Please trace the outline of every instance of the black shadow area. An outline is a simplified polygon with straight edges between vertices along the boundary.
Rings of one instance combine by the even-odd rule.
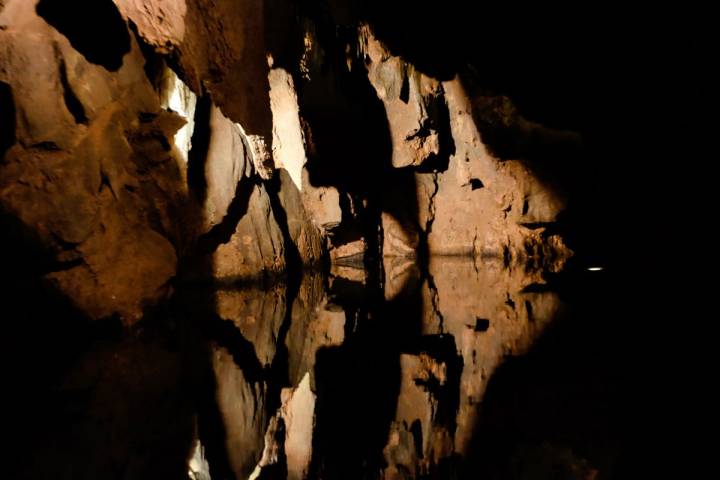
[[[122,65],[124,55],[130,51],[130,36],[126,25],[117,8],[111,0],[41,0],[36,7],[37,13],[61,33],[66,36],[74,48],[80,52],[89,62],[105,67],[108,71],[117,71]]]

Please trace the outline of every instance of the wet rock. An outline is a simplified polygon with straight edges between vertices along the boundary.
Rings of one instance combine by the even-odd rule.
[[[402,354],[400,357],[401,381],[395,420],[391,426],[388,443],[383,451],[388,465],[384,472],[384,478],[392,479],[399,478],[415,478],[427,474],[440,463],[440,459],[451,457],[453,450],[453,445],[451,431],[452,425],[446,424],[440,412],[448,405],[442,405],[445,401],[437,389],[455,387],[447,384],[447,364],[432,358],[426,352],[419,355]]]
[[[406,222],[401,223],[401,220],[386,212],[383,212],[381,217],[383,232],[383,255],[390,257],[414,257],[417,255],[420,242],[420,234],[415,226],[408,226]]]
[[[456,460],[465,456],[479,421],[478,416],[489,381],[495,371],[511,356],[524,354],[559,312],[561,306],[556,293],[528,286],[544,283],[539,272],[528,272],[523,268],[507,269],[502,261],[455,257],[430,257],[427,276],[421,274],[408,258],[385,258],[385,296],[392,304],[407,301],[420,305],[419,313],[422,317],[420,331],[406,340],[399,355],[400,371],[400,385],[394,419],[391,423],[383,453],[387,465],[383,471],[384,478],[416,478],[428,475],[443,478],[454,475]]]
[[[129,324],[139,320],[144,313],[142,309],[146,299],[161,298],[169,293],[167,282],[175,274],[176,260],[175,250],[167,239],[153,230],[142,225],[126,225],[121,213],[114,209],[113,201],[105,193],[107,207],[100,209],[99,231],[78,246],[77,251],[83,260],[83,265],[49,274],[48,278],[82,310],[94,318],[103,318],[118,312]],[[108,245],[115,245],[113,249],[108,250]],[[127,258],[132,258],[134,262],[128,262]]]
[[[419,266],[415,259],[397,256],[386,256],[383,258],[384,280],[384,294],[386,301],[390,301],[397,297],[407,290],[411,290],[419,285],[421,281],[421,274]]]
[[[266,478],[265,474],[273,468],[278,466],[280,461],[280,457],[283,453],[284,440],[282,437],[284,425],[282,419],[282,412],[279,412],[270,419],[264,438],[264,447],[262,456],[253,472],[247,479],[254,480],[258,478]],[[272,472],[268,475],[272,478]]]
[[[558,270],[571,253],[559,239],[544,233],[565,207],[564,194],[553,185],[543,181],[521,160],[494,157],[485,144],[480,127],[486,128],[488,124],[478,112],[458,78],[439,82],[419,72],[401,57],[394,55],[376,38],[368,24],[359,28],[359,55],[364,56],[369,81],[384,105],[392,142],[392,166],[412,168],[408,175],[385,176],[390,189],[382,193],[383,254],[393,256],[415,256],[420,248],[437,255],[464,255],[506,257],[509,261]]]
[[[367,251],[367,245],[363,237],[359,239],[353,240],[346,243],[335,244],[331,243],[329,253],[332,260],[337,261],[341,260],[345,261],[362,263],[362,259]]]
[[[347,281],[362,285],[366,284],[367,280],[367,272],[360,264],[361,259],[356,257],[355,258],[356,262],[345,264],[344,261],[339,263],[337,262],[332,264],[331,269],[331,284],[337,281]]]
[[[316,187],[312,186],[308,177],[307,169],[303,169],[302,174],[302,200],[306,210],[311,217],[314,224],[317,227],[326,235],[342,221],[342,211],[340,205],[340,196],[336,188],[330,187]]]
[[[275,68],[269,73],[270,93],[270,103],[273,113],[273,155],[275,167],[286,171],[299,194],[306,213],[293,214],[300,209],[297,195],[293,195],[292,202],[284,201],[283,205],[288,212],[288,218],[299,220],[306,224],[310,218],[313,224],[322,231],[326,231],[327,226],[341,222],[341,215],[338,192],[335,188],[311,186],[305,166],[307,162],[305,131],[301,123],[297,95],[292,77],[285,69]],[[283,190],[293,190],[287,184],[286,180],[282,178]]]

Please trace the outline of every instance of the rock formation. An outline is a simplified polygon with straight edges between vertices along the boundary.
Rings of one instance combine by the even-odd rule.
[[[32,239],[52,262],[46,277],[93,319],[118,314],[130,324],[140,318],[144,307],[166,295],[179,263],[187,263],[190,278],[241,279],[283,272],[289,263],[318,264],[327,252],[332,257],[422,256],[426,254],[492,256],[558,271],[569,252],[558,235],[545,233],[565,206],[562,193],[533,174],[521,161],[495,158],[481,140],[482,108],[474,106],[471,94],[458,77],[442,82],[421,71],[400,56],[392,54],[365,22],[333,40],[322,32],[329,27],[308,16],[294,27],[282,26],[283,15],[262,13],[269,7],[260,2],[147,1],[97,2],[97,21],[108,23],[105,30],[72,19],[53,1],[9,2],[2,12],[2,82],[12,122],[2,125],[8,142],[2,165],[2,206],[4,214],[21,222],[24,239]],[[91,42],[94,33],[115,38]]]
[[[125,415],[141,423],[138,405],[200,385],[199,392],[171,408],[182,413],[182,441],[172,445],[174,458],[183,456],[190,478],[361,478],[411,478],[450,474],[469,451],[488,380],[505,358],[525,352],[560,309],[556,295],[527,287],[544,283],[547,272],[560,272],[570,255],[557,221],[569,202],[562,184],[525,158],[514,158],[489,138],[535,139],[575,145],[578,136],[526,120],[508,98],[476,86],[471,65],[444,75],[387,41],[387,32],[353,2],[292,2],[288,0],[9,0],[0,2],[0,216],[6,244],[19,253],[13,264],[39,278],[38,294],[66,301],[89,325],[122,325],[122,347],[108,347],[94,368],[109,365],[109,374],[148,389],[147,396],[130,394],[131,413],[107,411],[109,387],[99,379],[98,416]],[[124,471],[115,456],[81,478],[98,478],[114,468],[129,479],[167,471],[139,453]],[[117,457],[134,448],[130,434],[117,425],[83,426],[119,441]],[[147,379],[127,370],[146,360],[154,365]],[[144,328],[158,322],[169,339],[166,345]],[[101,373],[78,372],[83,387]],[[143,443],[166,437],[143,431]],[[160,430],[168,424],[164,416],[151,426]]]

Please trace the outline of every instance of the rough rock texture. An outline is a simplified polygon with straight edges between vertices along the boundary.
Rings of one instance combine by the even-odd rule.
[[[439,109],[443,106],[442,91],[440,82],[417,71],[398,56],[392,56],[384,46],[373,35],[369,27],[366,25],[360,28],[360,54],[364,55],[368,71],[368,78],[385,106],[392,143],[392,165],[396,168],[419,165],[440,155],[441,134],[438,123],[442,120]]]
[[[391,426],[388,443],[384,450],[384,455],[389,466],[384,473],[384,478],[415,478],[427,473],[439,464],[441,459],[450,457],[453,452],[451,429],[442,419],[443,409],[448,407],[437,394],[447,388],[447,364],[438,362],[426,353],[418,355],[401,354],[400,359],[401,381],[395,420]]]
[[[297,215],[290,215],[291,218],[310,217],[301,219],[305,225],[309,219],[321,231],[325,232],[342,221],[337,190],[331,187],[318,187],[311,185],[305,167],[307,161],[305,132],[301,121],[297,96],[292,76],[285,69],[275,68],[269,73],[270,91],[270,103],[273,114],[273,156],[276,168],[285,170],[301,195],[300,197],[293,193],[283,195],[283,207],[298,211]],[[287,192],[296,190],[286,186],[287,180],[283,177],[281,181],[283,186],[282,191]],[[304,209],[308,214],[299,212]]]
[[[173,111],[183,117],[186,123],[174,136],[174,143],[178,150],[183,161],[181,165],[181,170],[187,177],[187,170],[188,156],[192,146],[192,138],[194,130],[194,119],[197,102],[197,97],[177,76],[170,68],[165,68],[162,74],[161,80],[163,85],[160,91],[160,99],[162,107]]]
[[[187,0],[157,0],[142,2],[119,0],[118,3],[124,15],[135,23],[141,37],[161,53],[171,52],[178,65],[182,80],[198,95],[208,93],[216,104],[230,118],[241,125],[247,134],[253,152],[252,157],[259,174],[264,178],[269,178],[272,174],[273,163],[270,151],[272,139],[272,114],[270,109],[268,76],[269,66],[266,58],[265,41],[264,2],[260,0],[227,1]]]
[[[0,252],[11,266],[4,287],[21,278],[28,298],[12,300],[33,315],[8,322],[25,336],[8,336],[17,357],[36,344],[36,371],[4,361],[25,384],[9,394],[27,393],[30,429],[19,428],[10,435],[31,462],[11,466],[10,477],[106,478],[464,478],[458,470],[497,438],[478,439],[478,429],[507,397],[519,398],[511,383],[493,397],[492,381],[513,358],[528,352],[562,310],[558,295],[549,291],[545,273],[561,271],[571,252],[563,239],[568,202],[554,157],[564,151],[572,163],[581,135],[525,119],[520,100],[491,89],[492,64],[471,63],[494,49],[483,44],[465,63],[467,45],[437,35],[433,16],[446,9],[407,8],[397,19],[383,2],[256,0],[0,0]],[[557,466],[574,478],[594,478],[598,469],[554,438],[508,452],[512,464],[534,463],[551,472]],[[539,148],[549,163],[530,159]]]
[[[299,114],[299,108],[293,78],[287,71],[281,68],[274,68],[269,72],[270,98],[270,104],[273,116],[273,157],[276,168],[283,168],[287,171],[298,190],[302,190],[302,172],[306,162],[305,145]]]
[[[282,233],[275,217],[267,190],[262,184],[245,187],[251,189],[247,204],[247,210],[239,221],[229,242],[219,245],[212,255],[213,277],[221,281],[231,281],[252,278],[261,275],[265,272],[272,273],[280,273],[285,267],[284,245]]]
[[[209,469],[209,465],[205,457],[204,448],[198,440],[193,448],[193,452],[188,467],[188,475],[191,480],[211,480]]]
[[[312,208],[327,191],[302,187],[304,143],[292,78],[277,68],[272,71],[282,87],[276,88],[278,154],[289,170],[267,184],[261,180],[272,176],[272,159],[267,163],[257,145],[270,140],[272,120],[268,83],[269,70],[262,48],[247,48],[247,38],[262,37],[262,2],[249,2],[245,10],[227,2],[212,7],[204,2],[167,1],[147,2],[125,1],[99,2],[93,7],[98,26],[75,22],[52,0],[37,2],[10,2],[0,14],[0,82],[3,110],[3,130],[0,197],[3,218],[20,224],[18,242],[31,241],[42,255],[46,277],[83,312],[96,319],[117,314],[130,324],[142,316],[145,307],[165,297],[179,262],[188,264],[187,278],[230,281],[280,273],[288,265],[317,264],[326,252],[321,227],[334,221],[335,211],[319,212],[316,218],[305,206]],[[257,85],[265,96],[247,94]],[[248,68],[259,51],[258,68]],[[132,32],[122,19],[134,22]],[[214,38],[210,32],[224,32]]]
[[[541,237],[543,228],[534,226],[551,224],[564,207],[563,199],[548,186],[542,184],[523,163],[516,161],[502,161],[489,155],[473,119],[468,97],[457,79],[443,84],[451,118],[451,129],[455,145],[455,154],[450,157],[448,171],[434,179],[436,190],[426,189],[429,194],[428,221],[433,223],[428,238],[429,252],[441,254],[471,253],[475,255],[496,256],[508,251],[512,259],[534,255],[539,248],[542,257],[553,261],[554,253],[563,259],[568,253],[557,240],[544,241]]]
[[[237,125],[225,117],[219,109],[213,106],[210,109],[209,127],[210,131],[204,167],[205,193],[205,199],[203,216],[205,221],[204,229],[208,230],[222,221],[228,212],[228,208],[236,197],[239,183],[243,177],[250,177],[252,170],[252,165],[248,160],[241,130]],[[202,149],[199,145],[195,148]]]
[[[0,205],[3,213],[19,220],[26,235],[51,257],[54,265],[48,278],[84,312],[95,318],[118,314],[128,322],[136,321],[142,314],[144,305],[161,297],[175,271],[178,248],[183,248],[184,234],[180,211],[186,201],[180,173],[168,145],[183,121],[173,114],[162,111],[157,97],[143,70],[144,59],[136,42],[128,36],[129,49],[116,73],[87,61],[64,36],[35,13],[35,2],[10,2],[0,14],[0,80],[11,88],[16,120],[15,143],[6,154],[0,167]]]
[[[176,46],[181,44],[185,35],[185,18],[187,7],[185,0],[158,0],[154,1],[134,0],[113,0],[124,17],[132,20],[141,34],[144,41],[164,53],[169,53]]]
[[[470,96],[463,87],[459,78],[440,82],[415,71],[413,66],[397,56],[393,56],[381,42],[376,39],[368,26],[361,26],[359,52],[366,57],[368,78],[385,106],[393,147],[392,167],[416,167],[413,178],[383,194],[383,254],[391,256],[415,256],[422,245],[430,254],[488,256],[504,258],[509,262],[522,262],[558,271],[570,253],[559,237],[544,235],[545,228],[555,222],[558,214],[565,208],[564,196],[551,185],[544,184],[522,161],[502,160],[490,154],[479,131]],[[415,203],[406,203],[401,198],[415,197]]]
[[[297,253],[296,258],[302,265],[311,266],[320,264],[325,252],[325,243],[322,232],[315,215],[306,206],[304,199],[303,192],[299,192],[288,172],[278,169],[277,174],[279,184],[279,205],[278,209],[283,217],[287,230],[286,244],[291,246]]]
[[[423,328],[430,332],[435,331],[448,332],[455,340],[457,352],[462,355],[463,363],[460,398],[454,442],[456,452],[462,455],[476,423],[477,404],[481,401],[488,380],[494,371],[507,356],[523,354],[556,316],[560,307],[560,302],[556,294],[550,291],[540,292],[526,291],[527,287],[541,283],[541,278],[526,275],[517,269],[507,270],[498,265],[483,263],[476,267],[468,262],[460,262],[449,259],[436,259],[431,262],[430,270],[437,292],[427,292],[426,301],[432,304],[435,296],[435,310]],[[437,325],[438,314],[442,316],[442,325]]]

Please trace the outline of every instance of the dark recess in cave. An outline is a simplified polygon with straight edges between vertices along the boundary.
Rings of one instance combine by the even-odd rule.
[[[208,96],[202,96],[197,99],[194,121],[195,125],[191,141],[192,147],[188,153],[188,184],[200,204],[204,202],[207,196],[207,185],[205,175],[205,167],[210,141],[211,133],[210,122],[212,103]]]
[[[10,85],[4,82],[0,82],[0,160],[4,158],[5,153],[15,142],[15,117],[16,113]]]
[[[472,178],[470,181],[470,186],[473,191],[484,187],[484,186],[481,180],[476,178]]]
[[[88,120],[84,109],[81,103],[73,91],[69,83],[67,76],[66,66],[64,62],[60,62],[60,78],[64,94],[64,100],[67,108],[74,118],[76,123],[83,124],[87,124]]]
[[[61,33],[67,37],[73,47],[77,50],[90,62],[104,67],[110,71],[117,71],[122,65],[124,55],[129,52],[131,47],[130,38],[125,22],[116,7],[111,0],[40,0],[36,8],[38,14]]]
[[[487,319],[481,318],[477,318],[476,321],[474,328],[475,332],[482,332],[487,331],[490,325],[490,321]]]

